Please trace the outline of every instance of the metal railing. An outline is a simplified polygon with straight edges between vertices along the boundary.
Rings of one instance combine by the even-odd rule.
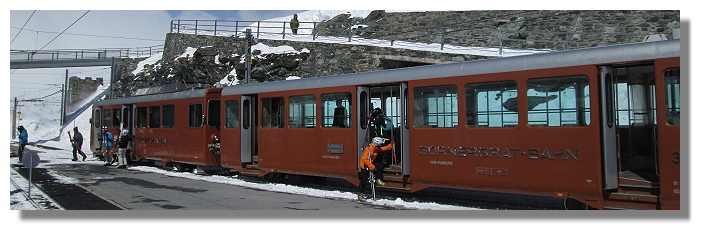
[[[229,36],[244,37],[245,29],[250,28],[256,38],[283,39],[303,40],[308,38],[314,41],[321,38],[330,36],[347,39],[348,42],[360,39],[370,39],[383,40],[393,46],[397,41],[415,42],[435,44],[442,50],[448,45],[479,47],[490,47],[502,49],[507,47],[560,50],[639,42],[651,34],[605,33],[581,32],[520,31],[501,29],[476,29],[456,27],[400,25],[379,24],[371,25],[356,25],[351,23],[329,22],[299,22],[298,31],[295,35],[290,26],[290,22],[284,21],[242,21],[220,20],[171,20],[171,33],[219,36]]]
[[[163,45],[156,46],[131,48],[116,48],[94,49],[68,49],[46,50],[10,50],[10,60],[16,62],[23,61],[54,60],[76,60],[87,59],[130,58],[134,58],[147,57],[153,54],[163,52]]]

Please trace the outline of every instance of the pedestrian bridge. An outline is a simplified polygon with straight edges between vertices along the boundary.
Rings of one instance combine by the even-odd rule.
[[[10,69],[17,69],[52,68],[77,67],[104,66],[123,65],[123,59],[132,58],[147,57],[154,53],[160,53],[163,49],[163,45],[150,47],[132,48],[87,49],[50,50],[10,50]]]

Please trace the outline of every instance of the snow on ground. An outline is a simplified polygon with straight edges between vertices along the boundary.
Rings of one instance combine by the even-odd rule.
[[[238,186],[268,191],[311,196],[315,197],[351,200],[357,200],[357,195],[353,192],[348,192],[333,190],[316,189],[312,188],[277,183],[255,182],[235,176],[201,175],[189,172],[174,172],[155,167],[143,166],[135,166],[128,169],[134,170],[190,179]],[[75,162],[71,161],[72,155],[71,151],[63,149],[57,150],[39,149],[38,147],[30,146],[26,148],[44,151],[39,155],[42,162],[38,167],[49,169],[50,173],[61,182],[66,183],[78,183],[79,181],[75,179],[61,175],[58,172],[51,170],[53,166],[72,164],[87,164],[102,165],[104,162],[89,157],[86,162]],[[405,201],[399,197],[392,199],[380,199],[374,202],[367,200],[373,204],[383,206],[389,206],[408,209],[425,210],[474,210],[477,208],[464,207],[434,203],[430,203],[411,201]],[[55,205],[48,207],[35,207],[19,194],[16,188],[10,187],[12,197],[11,202],[12,210],[32,210],[59,209],[60,207]],[[61,148],[69,147],[67,143],[68,139],[63,141],[52,141],[46,142],[42,145]],[[32,189],[33,197],[40,201],[51,201],[47,196],[42,197],[38,189]],[[22,182],[18,181],[18,185],[27,185],[26,181]],[[84,151],[90,153],[86,148],[84,143]],[[16,179],[14,172],[13,179]],[[21,191],[26,191],[25,187]]]
[[[51,119],[45,116],[56,115],[52,112],[35,112],[20,123],[32,123],[36,128],[28,132],[30,143],[26,148],[43,151],[39,155],[42,162],[38,167],[47,169],[56,178],[65,183],[77,183],[79,180],[63,176],[52,170],[52,166],[71,164],[91,164],[102,165],[103,162],[96,160],[91,156],[84,162],[71,162],[72,156],[71,147],[67,134],[60,134],[67,130],[71,130],[75,126],[79,127],[79,131],[83,133],[84,137],[89,136],[90,132],[90,123],[91,113],[89,108],[83,113],[65,127],[58,126],[58,121],[46,121]],[[239,186],[275,192],[305,195],[316,197],[352,200],[357,200],[356,193],[317,189],[276,183],[254,182],[242,179],[238,176],[207,176],[186,172],[173,172],[154,167],[136,166],[129,169],[191,179]],[[392,199],[381,199],[371,203],[376,205],[397,207],[409,209],[426,210],[475,210],[475,208],[463,207],[433,203],[426,203],[411,201],[405,201],[399,198]],[[12,196],[11,203],[13,210],[29,210],[60,209],[57,205],[46,207],[33,207],[16,188],[11,187],[10,191]],[[40,190],[33,189],[32,194],[36,201],[44,202],[39,205],[47,204],[50,199],[41,199]],[[36,147],[31,145],[41,141],[41,145],[59,148],[62,150],[52,150]],[[86,137],[82,150],[90,155],[89,141]],[[18,185],[28,185],[24,182],[18,182]]]

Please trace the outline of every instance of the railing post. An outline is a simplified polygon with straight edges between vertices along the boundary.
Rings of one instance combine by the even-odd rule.
[[[194,34],[197,35],[198,35],[198,20],[195,20],[195,27]]]
[[[397,38],[395,32],[394,34],[395,25],[391,25],[391,35],[389,35],[393,38],[389,41],[391,41],[391,45],[389,46],[393,46],[396,39]]]
[[[180,33],[181,24],[180,23],[181,20],[179,18],[177,28],[177,33]]]
[[[214,31],[213,36],[216,36],[217,32],[217,27],[218,21],[216,18],[214,25]]]
[[[286,23],[288,22],[284,21],[283,24],[282,39],[285,39],[286,29]]]
[[[317,22],[313,22],[312,38],[314,41],[316,38],[316,28]]]
[[[442,30],[441,35],[441,40],[440,45],[441,43],[441,48],[439,49],[443,50],[444,49],[444,45],[445,31],[446,33],[445,27],[442,27],[441,30]]]
[[[499,54],[500,56],[503,55],[503,37],[502,30],[500,27],[499,32]]]
[[[257,31],[256,36],[257,34],[256,38],[259,38],[260,34],[260,29],[261,25],[259,24],[262,22],[258,21],[257,24]]]
[[[350,21],[348,24],[348,42],[351,42],[352,32],[352,24]]]

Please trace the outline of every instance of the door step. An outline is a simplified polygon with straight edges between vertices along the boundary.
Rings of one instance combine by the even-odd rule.
[[[620,172],[619,181],[619,186],[618,190],[609,194],[605,204],[605,209],[637,209],[654,210],[658,209],[659,197],[660,190],[659,183],[648,180],[635,173],[627,171],[628,172]]]

